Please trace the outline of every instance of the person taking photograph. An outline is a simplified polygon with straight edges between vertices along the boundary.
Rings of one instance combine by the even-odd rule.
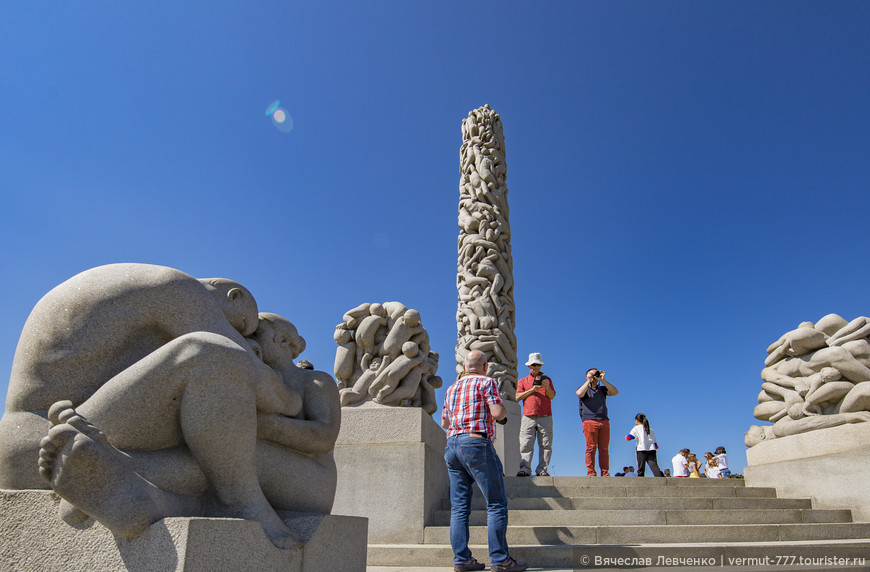
[[[585,459],[587,468],[587,476],[597,476],[595,468],[595,454],[597,449],[601,476],[609,476],[609,452],[610,430],[609,418],[607,412],[606,398],[616,396],[618,392],[617,388],[605,379],[605,372],[596,368],[591,368],[587,371],[585,383],[577,389],[576,394],[580,401],[579,405],[584,435],[587,443]]]

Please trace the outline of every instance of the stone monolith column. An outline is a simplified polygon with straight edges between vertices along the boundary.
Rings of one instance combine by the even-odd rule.
[[[457,373],[461,372],[464,359],[469,350],[478,349],[486,353],[489,363],[488,374],[498,380],[500,392],[508,407],[509,423],[498,431],[496,445],[508,474],[519,462],[518,436],[519,409],[515,399],[517,378],[517,341],[514,333],[515,311],[513,292],[512,260],[503,127],[498,114],[486,105],[469,113],[462,123],[463,141],[460,152],[460,186],[457,284],[458,294],[457,326],[458,332],[456,351]]]

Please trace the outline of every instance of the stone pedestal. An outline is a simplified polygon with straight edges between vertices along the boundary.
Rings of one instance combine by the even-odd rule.
[[[421,408],[384,406],[364,401],[360,406],[342,408],[341,430],[334,451],[338,472],[338,482],[333,512],[369,517],[368,539],[372,543],[417,544],[423,542],[423,529],[449,493],[449,483],[444,457],[447,433]]]
[[[366,571],[366,520],[356,517],[294,513],[280,513],[284,521],[304,544],[298,549],[279,550],[270,542],[257,522],[239,519],[213,518],[167,518],[154,524],[139,537],[129,540],[114,536],[108,529],[90,519],[74,527],[66,524],[57,515],[59,499],[52,491],[0,491],[0,570],[78,571],[195,571],[202,570],[235,572],[239,570],[313,572],[331,572],[337,570]]]
[[[752,486],[775,487],[779,496],[788,497],[812,498],[814,508],[851,509],[855,521],[870,522],[870,423],[856,423],[779,438],[763,442],[747,450],[748,467],[744,471],[746,484]]]
[[[504,425],[496,424],[496,439],[494,446],[503,464],[504,472],[505,476],[514,476],[519,469],[520,458],[519,443],[518,439],[522,415],[522,405],[514,401],[503,400],[503,404],[507,412],[508,422]]]

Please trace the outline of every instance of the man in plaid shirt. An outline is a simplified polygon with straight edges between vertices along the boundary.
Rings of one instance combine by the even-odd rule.
[[[450,539],[454,554],[454,569],[458,572],[482,570],[486,567],[474,559],[468,547],[470,514],[473,483],[477,483],[486,501],[488,540],[492,570],[496,572],[521,572],[528,567],[510,557],[506,540],[506,530],[508,519],[507,499],[503,475],[503,466],[492,444],[495,438],[494,419],[502,424],[506,422],[506,411],[499,394],[496,381],[485,375],[487,368],[486,354],[474,349],[466,355],[463,375],[447,389],[442,416],[442,426],[449,431],[445,456],[450,482],[451,508]]]

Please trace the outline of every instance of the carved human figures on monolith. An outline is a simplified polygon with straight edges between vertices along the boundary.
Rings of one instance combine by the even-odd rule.
[[[366,401],[387,405],[421,407],[430,415],[437,410],[434,390],[442,386],[442,379],[437,376],[438,354],[430,350],[428,334],[422,325],[419,312],[398,302],[388,302],[383,304],[367,303],[350,310],[344,314],[342,323],[336,326],[334,337],[337,344],[334,372],[339,388],[341,406],[348,406]]]
[[[460,194],[458,222],[459,226],[457,277],[458,301],[457,320],[456,371],[461,373],[466,354],[475,349],[485,352],[489,364],[487,374],[499,380],[499,390],[505,398],[515,401],[517,377],[517,341],[514,333],[515,319],[509,215],[506,180],[505,150],[502,124],[499,115],[486,105],[469,113],[462,123],[463,141],[460,152]]]
[[[0,489],[53,489],[61,498],[60,515],[71,524],[92,517],[120,536],[134,538],[156,521],[168,516],[225,516],[258,521],[273,544],[284,549],[298,543],[275,510],[330,513],[337,479],[332,451],[341,420],[335,383],[327,373],[292,366],[306,344],[291,323],[273,314],[259,314],[252,294],[239,284],[225,279],[198,280],[173,268],[141,264],[114,264],[87,270],[53,289],[38,302],[24,326],[14,359],[5,414],[0,423]]]
[[[795,329],[785,333],[767,349],[768,356],[761,374],[764,383],[753,415],[758,419],[773,425],[751,426],[745,437],[746,446],[752,447],[762,441],[850,423],[870,421],[870,318],[860,317],[849,322],[837,314],[828,314],[816,322],[803,322]]]

